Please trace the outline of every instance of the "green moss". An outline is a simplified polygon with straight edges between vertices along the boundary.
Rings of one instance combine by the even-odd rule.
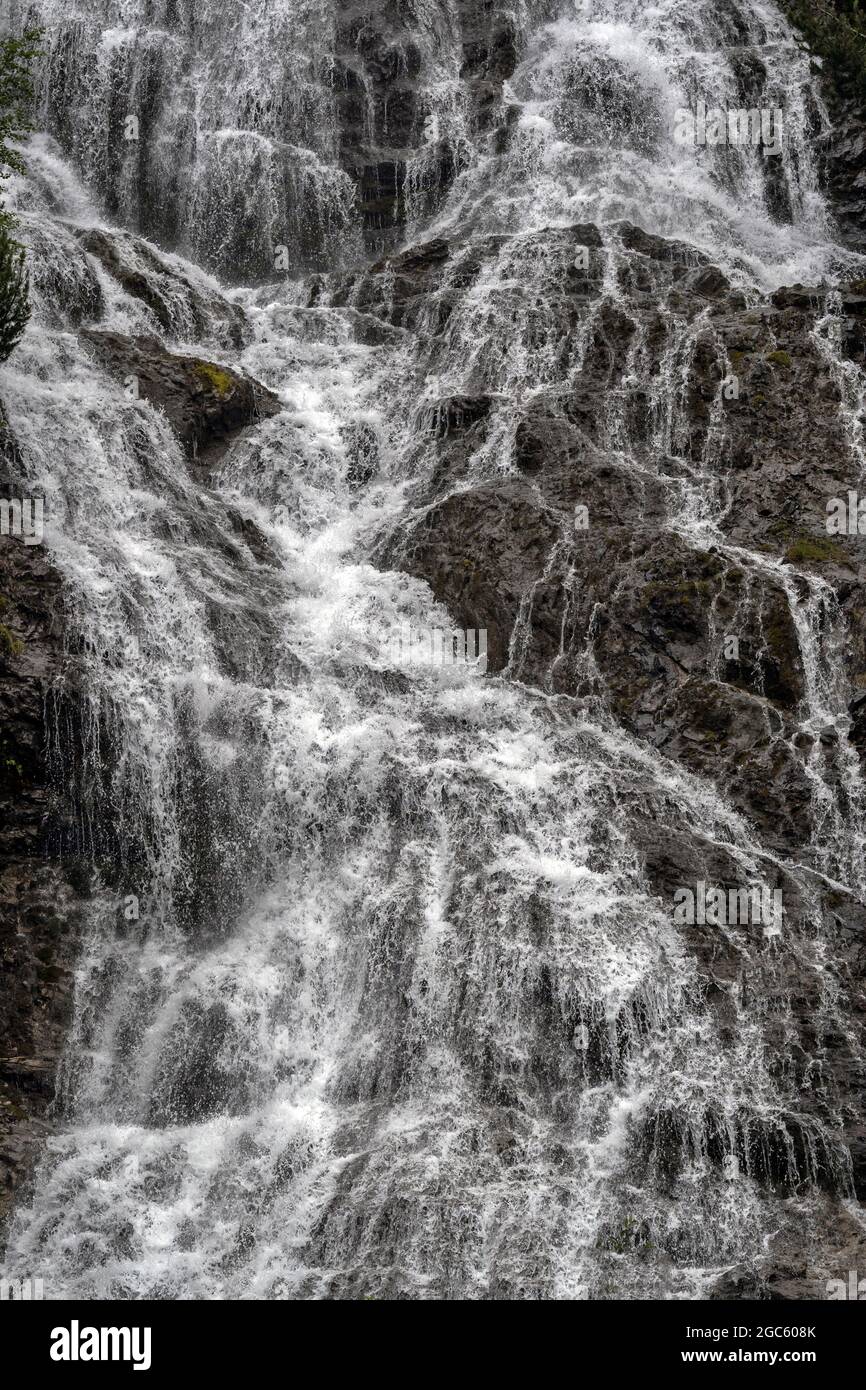
[[[18,638],[14,634],[6,625],[0,623],[0,652],[4,651],[9,655],[13,657],[20,655],[24,648],[23,642]]]
[[[8,655],[15,656],[19,655],[23,649],[23,644],[20,639],[16,637],[9,627],[0,622],[0,655],[5,651]],[[7,599],[0,594],[0,615],[8,606]]]
[[[762,393],[756,393],[751,399],[751,404],[756,407],[763,406],[766,402],[766,396]]]
[[[195,371],[211,389],[215,391],[222,399],[230,393],[234,384],[234,379],[228,372],[211,363],[204,361],[198,361],[195,366]]]
[[[790,354],[783,350],[775,350],[767,355],[766,361],[790,369],[792,365],[792,360]]]
[[[9,782],[16,781],[20,782],[24,780],[24,771],[22,766],[15,755],[18,751],[15,742],[4,736],[0,741],[0,781]]]
[[[844,553],[838,546],[831,542],[809,537],[801,537],[791,544],[785,554],[784,558],[788,563],[807,562],[815,562],[822,563],[831,562],[844,563],[845,558]]]

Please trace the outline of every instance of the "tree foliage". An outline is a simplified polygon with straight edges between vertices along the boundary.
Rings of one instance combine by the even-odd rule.
[[[10,37],[0,41],[0,183],[13,172],[23,172],[24,163],[15,143],[32,128],[30,117],[33,97],[32,64],[38,53],[39,30],[28,29],[20,38]],[[18,344],[29,319],[29,282],[24,251],[13,235],[14,220],[0,202],[0,362],[4,361]]]
[[[29,282],[24,249],[10,236],[6,227],[0,224],[0,361],[4,361],[11,353],[21,339],[30,317],[29,292]]]
[[[861,100],[866,100],[866,4],[858,0],[783,0],[782,6],[802,33],[813,52],[824,59],[824,74],[841,94],[849,94]]]

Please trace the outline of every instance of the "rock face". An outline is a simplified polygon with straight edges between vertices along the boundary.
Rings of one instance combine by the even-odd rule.
[[[464,0],[442,13],[431,10],[433,30],[424,49],[414,11],[387,0],[357,0],[341,9],[336,41],[334,79],[342,166],[352,178],[368,247],[382,249],[392,244],[407,216],[407,201],[414,215],[432,210],[465,160],[466,124],[473,134],[489,130],[503,119],[501,104],[502,82],[512,74],[517,60],[516,17],[492,0]],[[467,108],[438,123],[436,138],[429,139],[430,88],[437,77],[441,83],[461,79]]]
[[[832,130],[820,143],[823,160],[825,185],[833,201],[842,239],[861,253],[866,247],[866,137],[866,120],[863,115],[863,101],[842,98],[834,103],[835,118]]]
[[[39,105],[47,126],[97,191],[108,217],[186,255],[233,283],[270,278],[281,248],[296,270],[327,269],[335,258],[364,247],[375,252],[392,246],[408,216],[428,213],[466,162],[469,143],[479,134],[494,134],[508,118],[501,99],[502,85],[517,63],[522,7],[491,0],[455,0],[419,5],[397,0],[355,0],[310,8],[256,1],[241,14],[213,11],[204,25],[195,13],[173,3],[147,12],[94,62],[102,20],[95,11],[72,37],[62,21],[46,34],[45,84]],[[114,98],[124,88],[134,93],[129,112]],[[134,139],[126,128],[130,117],[137,123]]]
[[[170,260],[149,243],[125,231],[90,227],[77,231],[77,238],[82,249],[94,257],[125,292],[144,303],[152,312],[161,330],[174,338],[199,340],[208,335],[216,335],[226,347],[241,347],[247,336],[246,325],[242,311],[209,286],[203,277],[195,286],[173,266]],[[95,320],[99,313],[92,313],[87,316]]]
[[[814,55],[813,68],[820,76],[821,94],[830,117],[829,129],[823,131],[815,120],[816,144],[821,156],[823,182],[832,201],[841,240],[861,252],[866,250],[866,119],[864,115],[864,97],[866,93],[866,30],[862,15],[849,0],[824,0],[817,6],[806,0],[780,0],[780,7],[803,34]]]
[[[827,578],[837,587],[850,622],[847,656],[852,683],[866,685],[866,652],[861,628],[863,541],[858,535],[827,538],[827,499],[845,496],[849,482],[837,379],[813,332],[826,307],[827,292],[794,287],[748,309],[719,272],[691,250],[621,225],[623,309],[598,301],[599,282],[572,269],[576,250],[601,244],[596,227],[540,233],[536,253],[555,257],[563,273],[547,299],[562,362],[578,358],[580,336],[589,329],[589,346],[569,388],[535,392],[513,432],[511,477],[460,490],[468,457],[484,443],[493,403],[487,395],[455,398],[429,407],[440,461],[419,500],[424,519],[387,552],[387,563],[424,577],[463,626],[488,628],[490,666],[555,692],[606,699],[628,728],[696,771],[714,777],[776,848],[792,850],[808,834],[809,775],[796,747],[792,715],[804,693],[803,657],[784,587],[786,562]],[[766,572],[746,572],[731,553],[700,552],[667,526],[689,485],[686,476],[654,476],[649,454],[657,446],[658,410],[652,378],[641,388],[625,384],[636,343],[651,345],[661,388],[664,361],[684,316],[694,327],[690,358],[684,366],[679,444],[696,469],[718,469],[716,485],[726,505],[729,541],[768,556]],[[430,243],[374,265],[360,284],[342,287],[336,295],[398,326],[447,335],[449,319],[490,259],[503,254],[503,238],[453,257],[444,242]],[[841,292],[845,356],[861,362],[866,340],[863,294],[857,286]],[[647,471],[623,468],[610,444],[610,400],[617,401],[618,425]],[[725,635],[737,632],[737,655],[726,654]],[[732,396],[718,404],[720,384],[730,377]],[[817,732],[800,739],[809,748]]]
[[[65,810],[48,764],[49,712],[62,723],[68,734],[74,729],[74,694],[68,687],[63,698],[60,688],[66,669],[61,581],[39,545],[28,546],[20,539],[4,535],[0,539],[0,963],[0,1242],[10,1203],[25,1182],[48,1127],[47,1115],[71,1002],[72,970],[80,939],[81,883],[75,883],[75,865],[52,860]],[[13,497],[14,447],[4,426],[4,479],[0,497]]]
[[[70,1011],[73,976],[93,866],[80,857],[75,818],[70,770],[77,765],[78,707],[75,653],[67,650],[62,580],[47,559],[44,546],[3,534],[0,539],[0,1038],[0,1241],[11,1201],[20,1192],[50,1126],[49,1109]],[[205,359],[172,353],[155,336],[102,331],[96,326],[105,313],[105,290],[90,257],[172,337],[201,336],[236,348],[248,335],[244,315],[205,282],[182,277],[156,249],[129,234],[89,228],[67,242],[63,267],[51,258],[51,244],[38,230],[31,243],[37,268],[33,281],[45,318],[66,330],[77,331],[103,367],[162,410],[200,477],[205,475],[248,424],[280,411],[278,398],[251,378]],[[27,495],[19,451],[0,408],[0,498]],[[230,515],[245,546],[260,547],[261,539],[252,524]],[[248,630],[225,637],[235,657],[250,636]],[[213,626],[231,618],[221,613]]]
[[[169,351],[154,337],[135,337],[85,328],[83,335],[101,364],[139,394],[163,411],[192,463],[205,471],[217,463],[237,435],[256,420],[279,413],[280,403],[275,395],[257,382],[233,370],[203,359],[178,355]]]
[[[532,307],[524,343],[550,342],[556,355],[555,382],[529,395],[505,429],[480,350],[473,393],[431,403],[419,424],[435,442],[435,459],[412,501],[419,519],[382,542],[380,564],[424,578],[461,627],[488,629],[489,668],[616,718],[635,736],[717,785],[774,854],[809,863],[817,776],[830,787],[846,784],[853,748],[863,758],[866,699],[855,697],[847,737],[836,728],[804,728],[801,713],[817,674],[804,624],[840,625],[838,658],[853,689],[866,688],[864,537],[827,534],[827,503],[853,487],[846,436],[845,367],[863,363],[866,337],[863,284],[840,285],[834,302],[838,335],[830,342],[828,290],[793,286],[750,304],[696,251],[622,223],[617,230],[618,303],[601,293],[597,227],[550,228],[513,246],[502,236],[467,247],[436,240],[385,259],[337,289],[335,298],[418,337],[418,356],[432,365],[466,335],[466,314],[480,280],[505,283],[519,257],[550,265],[550,277]],[[824,986],[810,968],[790,958],[782,968],[759,956],[749,965],[709,928],[690,937],[710,1006],[732,1039],[737,1027],[728,986],[735,982],[769,1000],[792,998],[798,1036],[765,1034],[779,1074],[788,1077],[791,1110],[781,1129],[764,1135],[762,1181],[785,1187],[785,1145],[808,1151],[813,1121],[842,1143],[817,1159],[817,1182],[833,1190],[850,1152],[854,1191],[866,1198],[866,1152],[859,1100],[864,1080],[860,1048],[815,1030]],[[662,898],[698,878],[735,885],[738,866],[721,845],[710,855],[687,836],[663,835],[647,821],[644,847],[646,871]],[[841,892],[833,898],[827,936],[850,981],[849,1018],[862,1047],[866,1017],[866,905]],[[806,1265],[780,1241],[772,1268],[718,1297],[810,1297]],[[687,1120],[673,1112],[646,1140],[646,1163],[674,1173],[689,1142]],[[699,493],[709,485],[726,517],[717,543],[696,543],[688,525],[700,525]],[[827,1207],[829,1241],[865,1256],[860,1236]],[[787,913],[805,927],[816,910],[782,871]],[[820,1096],[810,1084],[808,1058],[826,1057],[828,1089]],[[477,482],[477,460],[498,446],[499,476]],[[694,492],[692,520],[678,529],[676,518]]]
[[[494,155],[510,124],[501,93],[517,62],[516,21],[497,5],[479,0],[438,8],[425,29],[413,9],[389,0],[356,0],[341,9],[327,85],[337,110],[328,153],[356,192],[362,243],[378,259],[334,286],[321,275],[310,284],[307,308],[338,307],[361,343],[404,346],[420,381],[431,381],[413,421],[421,467],[406,516],[380,540],[377,564],[423,580],[463,628],[487,628],[490,673],[527,686],[575,729],[585,711],[620,750],[623,729],[642,752],[665,755],[671,778],[693,774],[754,832],[764,876],[784,893],[790,950],[699,924],[683,938],[723,1072],[738,1066],[743,999],[761,1003],[748,1017],[771,1081],[771,1103],[725,1112],[719,1099],[680,1107],[663,1096],[633,1137],[629,1176],[676,1208],[679,1176],[696,1154],[716,1175],[733,1159],[764,1192],[813,1202],[811,1229],[836,1268],[864,1266],[866,1243],[839,1196],[865,1198],[866,902],[839,884],[833,858],[866,761],[865,537],[827,532],[827,504],[851,488],[851,442],[865,426],[854,370],[866,363],[866,282],[786,287],[769,296],[740,291],[708,256],[627,222],[480,235],[476,224],[388,255],[409,219],[428,214],[463,167],[465,131],[483,132]],[[8,1189],[20,1183],[42,1128],[69,997],[69,965],[85,888],[42,857],[63,834],[63,811],[48,803],[44,701],[67,683],[59,581],[38,551],[0,541],[0,699],[4,713],[3,950],[10,983],[0,999],[0,1025],[10,1041],[0,1062],[0,1099],[10,1127],[0,1149]],[[277,398],[247,375],[163,345],[202,336],[236,348],[247,337],[243,316],[215,291],[191,286],[165,256],[129,234],[89,229],[74,233],[69,279],[45,271],[38,288],[105,370],[163,411],[193,467],[207,473],[246,426],[280,410]],[[252,1082],[223,1063],[243,1046],[228,1008],[191,999],[179,1007],[145,1119],[161,1131],[253,1106]],[[215,797],[202,807],[199,788],[214,771],[190,757],[179,786],[181,856],[194,863],[180,920],[219,934],[241,901],[223,861],[241,862],[250,846],[229,795],[242,773],[226,761]],[[667,822],[659,803],[642,816],[627,776],[616,809],[635,834],[639,875],[665,904],[684,882],[740,883],[736,846]],[[595,1018],[579,1048],[543,977],[531,1002],[539,1033],[527,1071],[571,1109],[577,1094],[622,1072],[615,1029]],[[715,1298],[806,1298],[822,1291],[792,1229],[781,1232],[758,1269],[734,1269],[715,1285]],[[854,108],[841,106],[824,173],[850,244],[864,242],[863,126]],[[249,647],[275,648],[268,613],[252,626],[240,603],[211,615],[224,674],[250,677]],[[245,257],[248,216],[228,198],[207,255],[254,278],[268,269],[270,225]],[[509,1150],[520,1106],[468,1028],[465,1058]],[[379,436],[369,423],[342,427],[349,488],[361,494],[380,473]],[[105,276],[136,302],[153,332],[105,331]],[[300,261],[327,264],[319,210],[298,196]],[[398,1228],[410,1208],[377,1206],[375,1254],[398,1268]],[[651,1236],[642,1226],[601,1229],[599,1250],[637,1257]],[[370,1155],[364,1152],[340,1170],[346,1205],[330,1221],[361,1228],[354,1182]],[[312,1268],[339,1268],[327,1226],[314,1232]],[[148,197],[156,228],[183,240],[170,210]],[[459,393],[440,389],[446,360],[467,364]],[[268,545],[238,516],[238,536],[269,565]],[[842,683],[852,692],[847,719],[825,716]],[[829,978],[802,944],[818,940],[835,973]],[[629,1002],[635,1038],[647,1037],[640,999]],[[460,106],[432,101],[435,86],[453,93],[460,78]],[[394,1017],[410,1009],[404,982],[394,986]],[[376,1146],[347,1134],[341,1156]],[[674,1233],[662,1254],[690,1264]],[[387,1100],[388,1075],[362,1081]],[[353,1105],[362,1095],[361,1071],[345,1087]],[[291,1154],[275,1164],[275,1185],[294,1167]],[[140,181],[146,195],[159,183],[156,165]],[[234,1260],[253,1240],[240,1224]],[[516,348],[523,372],[506,370]],[[236,176],[228,143],[223,166]]]

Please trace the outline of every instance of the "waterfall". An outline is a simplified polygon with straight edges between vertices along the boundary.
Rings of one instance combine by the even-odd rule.
[[[74,851],[90,864],[91,882],[52,1134],[9,1234],[6,1271],[50,1270],[52,1298],[703,1298],[841,1213],[860,1230],[844,1098],[830,1073],[833,1049],[864,1065],[851,1014],[844,921],[862,902],[865,799],[850,729],[846,615],[833,582],[751,540],[736,507],[724,383],[734,369],[721,317],[686,300],[714,275],[746,314],[780,287],[863,278],[863,258],[838,244],[813,150],[828,121],[806,55],[771,0],[521,0],[501,6],[422,0],[400,9],[314,0],[5,0],[5,22],[44,26],[37,129],[10,197],[32,262],[34,320],[0,375],[0,394],[33,495],[45,497],[46,546],[65,583],[68,661],[80,694],[80,748],[58,714],[50,729],[54,758],[77,798]],[[707,586],[714,682],[726,680],[719,642],[734,620],[755,639],[754,705],[773,765],[801,781],[806,829],[794,847],[764,830],[710,765],[692,766],[624,715],[604,660],[606,597],[588,589],[593,557],[573,520],[585,478],[531,471],[519,461],[527,420],[589,411],[587,469],[604,466],[613,526],[638,525]],[[526,505],[544,538],[492,666],[395,664],[394,633],[487,626],[453,611],[415,562],[468,493],[506,508]],[[281,410],[250,425],[209,472],[191,464],[164,414],[113,376],[92,349],[93,327],[247,374],[275,393]],[[784,936],[735,923],[700,929],[675,921],[666,854],[691,883],[766,884],[785,892]],[[675,113],[705,106],[779,108],[787,125],[782,152],[678,144]],[[828,328],[843,312],[830,295],[813,346],[838,386],[838,427],[855,487],[862,462],[862,383]],[[772,701],[768,629],[790,626],[798,688],[782,718]],[[695,375],[705,356],[716,366],[699,432],[690,413]]]

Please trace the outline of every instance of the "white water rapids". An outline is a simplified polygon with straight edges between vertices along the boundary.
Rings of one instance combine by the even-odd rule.
[[[815,172],[808,121],[822,118],[806,56],[770,0],[592,0],[513,7],[521,54],[503,94],[514,128],[504,153],[473,134],[461,72],[459,5],[425,0],[413,6],[425,137],[407,166],[405,245],[442,235],[456,244],[454,283],[476,240],[500,232],[503,244],[441,332],[366,345],[357,340],[352,309],[310,306],[302,275],[363,264],[363,239],[340,156],[330,69],[339,9],[323,0],[40,0],[0,8],[16,27],[33,12],[47,30],[36,133],[12,193],[34,264],[35,314],[22,345],[0,370],[0,394],[34,493],[45,497],[46,543],[66,586],[70,652],[86,671],[81,832],[96,874],[52,1139],[12,1227],[5,1271],[46,1274],[46,1295],[94,1298],[702,1298],[725,1271],[759,1262],[773,1234],[807,1225],[826,1195],[852,1202],[847,1151],[815,1121],[796,1144],[786,1127],[793,1096],[765,1050],[761,997],[750,987],[735,995],[737,1030],[723,1049],[682,930],[648,883],[633,828],[648,819],[707,846],[726,845],[749,882],[773,859],[719,791],[627,735],[611,716],[520,683],[518,641],[507,674],[389,669],[387,640],[396,627],[451,626],[423,581],[373,565],[375,547],[405,523],[413,486],[435,468],[434,446],[416,423],[431,400],[484,389],[500,402],[469,479],[508,478],[517,408],[542,387],[577,377],[581,360],[561,361],[545,290],[560,272],[555,242],[540,256],[538,232],[593,221],[603,234],[604,296],[621,301],[619,220],[702,249],[748,295],[838,275],[856,259],[838,247]],[[195,479],[164,417],[100,369],[75,330],[94,277],[103,293],[99,328],[161,336],[170,348],[242,369],[275,391],[284,407],[234,444],[211,487]],[[834,596],[821,581],[729,543],[711,459],[670,479],[670,530],[701,550],[720,545],[755,574],[772,570],[787,587],[807,678],[802,723],[843,730],[849,693],[834,662]],[[784,107],[789,133],[769,187],[760,150],[685,149],[673,141],[674,112],[702,94],[708,105],[737,105],[759,53],[761,104]],[[852,749],[841,795],[815,762],[815,835],[801,862],[854,892],[865,867],[861,783]],[[89,226],[142,230],[171,279],[171,332],[78,244]],[[820,977],[820,1018],[845,1033],[844,1001],[821,937],[818,878],[802,869],[815,929],[743,961],[747,978],[771,979],[784,949]],[[674,376],[656,403],[658,469],[678,450],[681,405]],[[427,171],[444,139],[460,165],[431,215]],[[361,426],[375,443],[375,474],[362,489],[352,480],[352,442]],[[796,1196],[766,1186],[774,1142],[798,1174]],[[145,148],[113,138],[129,109],[151,112]],[[244,310],[250,328],[240,349],[227,337],[223,295]],[[613,402],[607,426],[621,466],[638,468]],[[663,1172],[661,1132],[677,1115],[677,1171]],[[266,273],[280,244],[292,248],[293,278]],[[255,547],[243,518],[267,537],[274,559]],[[131,893],[141,902],[138,921],[117,907]],[[743,1171],[731,1182],[722,1161],[739,1153]]]

